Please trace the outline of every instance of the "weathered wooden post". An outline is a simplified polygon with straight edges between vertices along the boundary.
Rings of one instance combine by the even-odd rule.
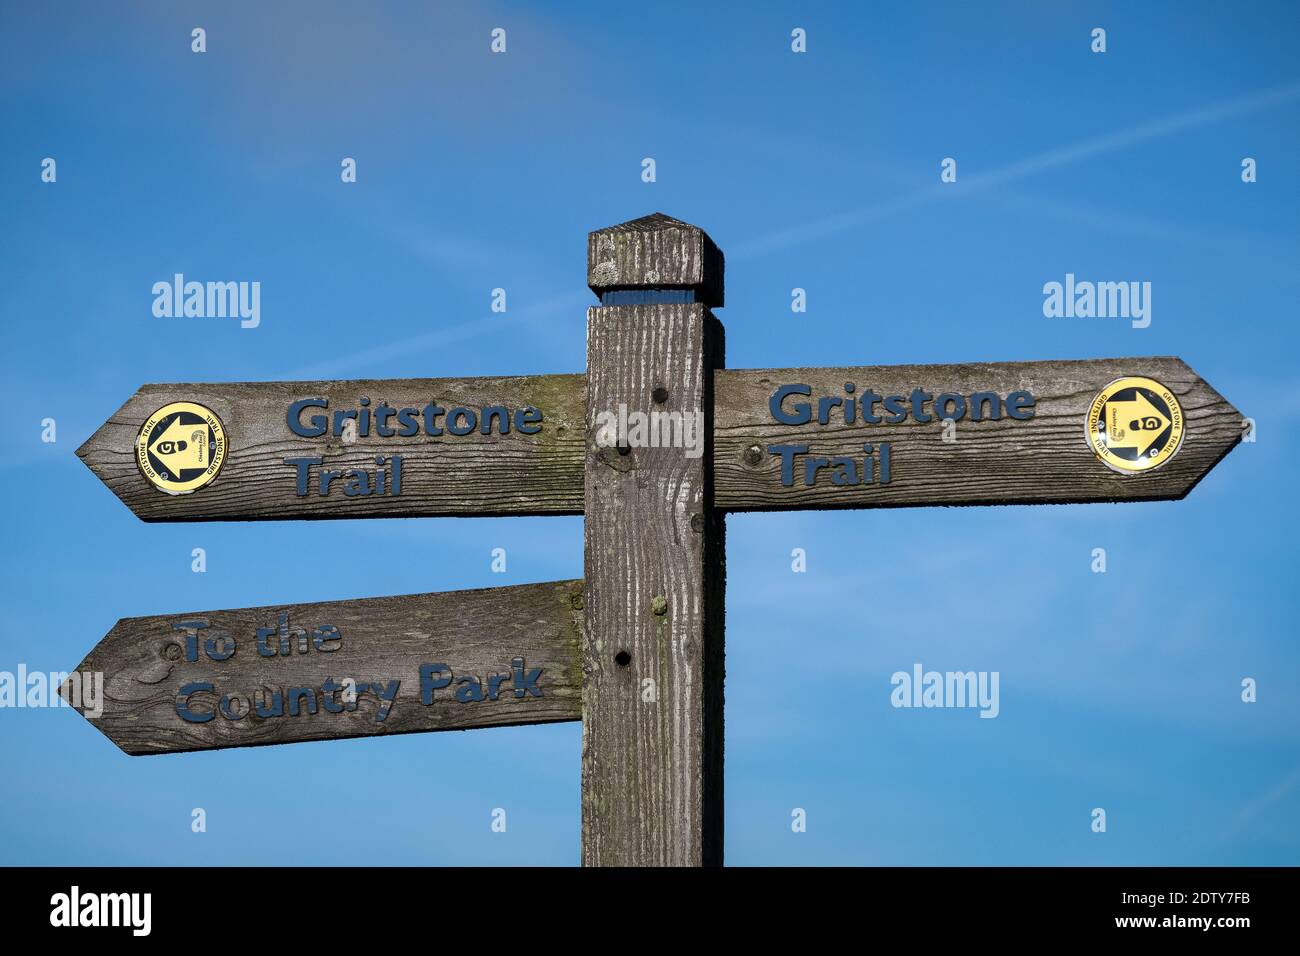
[[[724,521],[713,505],[713,370],[723,366],[723,329],[709,309],[723,304],[723,255],[702,230],[659,213],[588,234],[588,284],[602,302],[588,311],[586,420],[587,442],[584,481],[586,597],[583,654],[582,862],[586,865],[721,865],[723,854],[723,662]]]

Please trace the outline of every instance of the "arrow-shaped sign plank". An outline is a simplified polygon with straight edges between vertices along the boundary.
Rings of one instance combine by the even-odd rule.
[[[1242,439],[1243,415],[1177,357],[1144,358],[980,364],[765,370],[728,370],[715,372],[714,454],[716,505],[731,511],[908,506],[1131,501],[1181,499]],[[1164,438],[1170,457],[1147,470],[1127,472],[1105,464],[1089,440],[1088,418],[1108,384],[1139,376],[1167,389],[1181,413],[1177,442],[1170,447],[1169,419],[1144,446],[1125,436],[1134,454],[1147,452],[1156,438]],[[836,485],[833,467],[816,468],[809,484],[809,461],[814,458],[871,460],[876,481]],[[874,402],[875,425],[863,421],[868,389],[879,397],[900,396],[907,417],[893,425],[885,402]],[[811,422],[787,425],[774,419],[771,401],[779,387],[804,384],[777,407],[784,418],[797,418],[806,404]],[[1142,390],[1132,390],[1131,402],[1111,401],[1105,408],[1129,422],[1129,410],[1147,405]],[[920,408],[929,421],[917,422],[910,399],[917,388],[930,397]],[[846,423],[843,406],[849,383],[857,403],[854,423]],[[889,482],[881,483],[881,445],[889,445]],[[827,425],[817,419],[822,398],[842,403],[826,408]],[[808,448],[799,455],[771,449]],[[945,412],[955,416],[947,429],[941,419]],[[936,414],[935,404],[945,396],[951,397]],[[787,456],[792,467],[783,476]]]
[[[121,619],[77,668],[76,682],[65,683],[62,693],[89,721],[128,754],[137,755],[418,732],[581,720],[581,580],[487,589]],[[90,690],[102,678],[102,696]]]
[[[491,378],[326,381],[223,384],[159,384],[143,386],[77,450],[83,461],[136,515],[147,521],[166,521],[548,514],[583,513],[583,376],[569,375]],[[224,459],[211,482],[187,493],[170,493],[147,478],[144,467],[166,467],[157,445],[167,437],[167,419],[158,422],[155,439],[140,450],[141,430],[160,410],[182,403],[211,410],[224,433]],[[351,488],[345,474],[352,469],[368,474],[364,495],[356,482]],[[325,471],[339,477],[323,485]]]
[[[1177,357],[1069,361],[799,369],[721,370],[714,373],[713,450],[715,505],[729,511],[946,505],[1128,501],[1182,498],[1241,438],[1243,419],[1238,411]],[[138,516],[148,521],[558,514],[582,514],[585,429],[585,376],[573,374],[496,378],[144,386],[77,451],[84,461]],[[1124,471],[1123,448],[1147,455],[1153,441],[1133,439],[1129,425],[1170,424],[1160,416],[1128,414],[1147,406],[1142,394],[1112,402],[1103,428],[1116,454],[1109,466],[1090,442],[1088,415],[1107,385],[1133,375],[1154,381],[1181,408],[1178,437],[1156,468]],[[221,448],[186,442],[171,409],[179,403],[211,412],[223,432]],[[647,395],[642,414],[692,413]],[[152,480],[159,473],[180,479],[199,474],[201,482]],[[203,468],[210,460],[218,466],[206,483]]]

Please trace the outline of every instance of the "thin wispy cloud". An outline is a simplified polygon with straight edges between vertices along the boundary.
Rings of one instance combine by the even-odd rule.
[[[1111,235],[1122,233],[1154,242],[1167,243],[1219,253],[1235,253],[1249,260],[1252,272],[1265,272],[1276,281],[1294,283],[1300,280],[1295,264],[1300,258],[1300,246],[1276,234],[1247,235],[1220,228],[1205,228],[1190,224],[1176,223],[1100,206],[1094,202],[1068,202],[1014,193],[1008,190],[996,190],[983,197],[983,201],[999,213],[1015,213],[1067,223],[1074,227],[1087,227]]]
[[[987,172],[963,175],[959,191],[950,184],[937,183],[924,189],[865,207],[840,213],[734,246],[727,256],[733,261],[755,257],[821,238],[905,212],[943,198],[963,197],[1048,171],[1119,151],[1132,146],[1271,108],[1300,99],[1300,81],[1208,105],[1199,106],[1138,125],[1039,153]]]
[[[355,374],[357,370],[412,354],[472,339],[485,334],[501,333],[508,328],[511,334],[517,334],[525,328],[531,328],[561,313],[582,309],[594,301],[589,291],[562,295],[513,310],[508,315],[494,314],[444,327],[418,336],[399,339],[361,351],[349,351],[336,357],[287,372],[283,377],[288,380],[305,380]]]
[[[1266,790],[1243,804],[1234,815],[1224,833],[1224,839],[1234,838],[1262,814],[1280,802],[1300,786],[1300,767],[1296,767],[1288,775]]]

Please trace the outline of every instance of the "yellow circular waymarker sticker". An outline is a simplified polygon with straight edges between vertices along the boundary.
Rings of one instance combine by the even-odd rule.
[[[1089,408],[1086,425],[1086,439],[1095,455],[1111,469],[1124,473],[1139,473],[1157,468],[1173,457],[1181,446],[1185,424],[1182,410],[1173,391],[1153,379],[1142,377],[1124,377],[1111,382],[1096,397]]]
[[[175,402],[160,408],[143,424],[135,443],[135,454],[138,466],[147,480],[161,491],[171,494],[187,494],[205,486],[215,478],[224,461],[227,451],[227,440],[223,425],[215,413],[203,405],[190,402]]]

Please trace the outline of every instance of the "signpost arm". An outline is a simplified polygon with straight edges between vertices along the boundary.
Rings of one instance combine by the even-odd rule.
[[[724,523],[722,513],[713,507],[712,462],[713,371],[723,365],[723,329],[708,308],[722,305],[723,258],[708,236],[695,227],[658,214],[589,234],[588,283],[603,301],[588,311],[586,450],[584,477],[586,599],[583,650],[582,858],[584,865],[718,865],[722,864]]]

